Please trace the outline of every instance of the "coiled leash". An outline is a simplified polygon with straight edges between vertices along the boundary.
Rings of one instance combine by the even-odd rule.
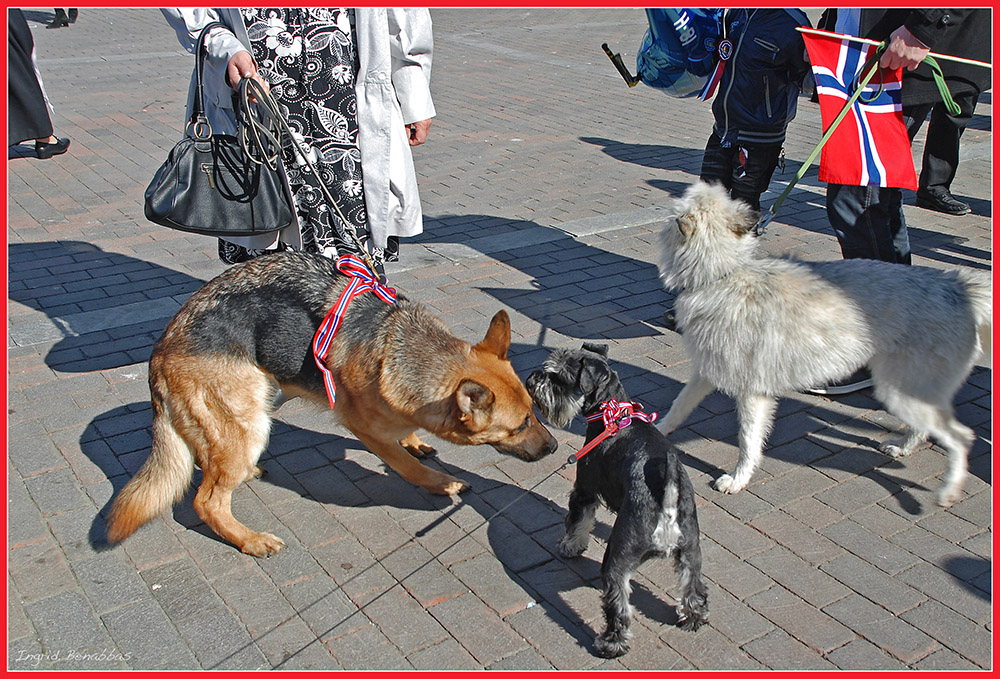
[[[388,304],[395,303],[396,290],[386,284],[385,278],[376,275],[374,261],[344,215],[339,205],[310,159],[310,150],[295,137],[276,100],[257,81],[250,78],[241,78],[238,88],[237,120],[241,145],[245,153],[253,162],[266,165],[272,169],[276,169],[282,141],[287,140],[293,147],[297,159],[303,162],[316,179],[326,201],[344,225],[344,232],[354,240],[360,254],[346,254],[338,258],[335,265],[338,271],[352,279],[323,320],[313,338],[312,347],[315,362],[322,374],[331,410],[335,407],[336,389],[332,374],[326,363],[332,341],[352,300],[363,292],[371,291]]]

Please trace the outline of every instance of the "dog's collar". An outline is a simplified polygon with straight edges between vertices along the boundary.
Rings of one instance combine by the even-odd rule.
[[[619,402],[615,398],[600,404],[598,411],[586,417],[587,422],[603,421],[605,428],[603,432],[578,451],[575,456],[577,461],[607,438],[615,436],[619,430],[629,425],[633,417],[652,424],[656,419],[658,414],[641,412],[642,405],[635,402]]]

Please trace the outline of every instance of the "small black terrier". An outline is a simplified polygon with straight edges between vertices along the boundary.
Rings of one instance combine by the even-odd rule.
[[[603,657],[618,657],[629,650],[631,576],[637,567],[649,558],[673,555],[679,573],[682,593],[677,610],[681,629],[694,631],[708,620],[707,589],[701,578],[702,561],[694,493],[689,477],[680,463],[676,448],[650,423],[639,418],[642,414],[621,421],[616,435],[604,438],[580,457],[575,485],[570,497],[565,534],[557,548],[563,557],[577,557],[587,548],[598,502],[602,500],[617,514],[601,567],[603,586],[602,602],[607,628],[595,641],[596,652]],[[605,420],[618,418],[601,414],[619,404],[631,404],[617,374],[607,365],[608,346],[585,343],[581,350],[556,349],[525,383],[539,411],[556,426],[565,427],[576,414],[584,414],[588,420],[584,450],[606,432]]]

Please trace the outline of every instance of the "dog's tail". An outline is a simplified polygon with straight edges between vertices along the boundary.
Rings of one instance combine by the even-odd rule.
[[[151,454],[142,467],[120,492],[113,504],[107,523],[107,538],[110,543],[118,542],[128,537],[141,526],[170,507],[181,499],[190,483],[194,469],[194,457],[188,446],[173,426],[168,410],[162,402],[157,403],[154,395],[154,415]]]
[[[956,273],[964,285],[977,329],[979,341],[979,347],[988,365],[991,365],[992,307],[992,285],[991,276],[984,272],[965,269],[957,269]]]

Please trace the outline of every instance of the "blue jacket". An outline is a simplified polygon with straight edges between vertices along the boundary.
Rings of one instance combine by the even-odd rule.
[[[712,108],[715,119],[714,131],[722,140],[724,146],[734,143],[754,145],[783,143],[788,122],[795,117],[797,99],[803,78],[810,68],[804,58],[804,42],[796,26],[810,26],[807,16],[800,9],[762,9],[744,8],[729,10],[726,15],[726,37],[732,42],[733,52],[725,67]]]

